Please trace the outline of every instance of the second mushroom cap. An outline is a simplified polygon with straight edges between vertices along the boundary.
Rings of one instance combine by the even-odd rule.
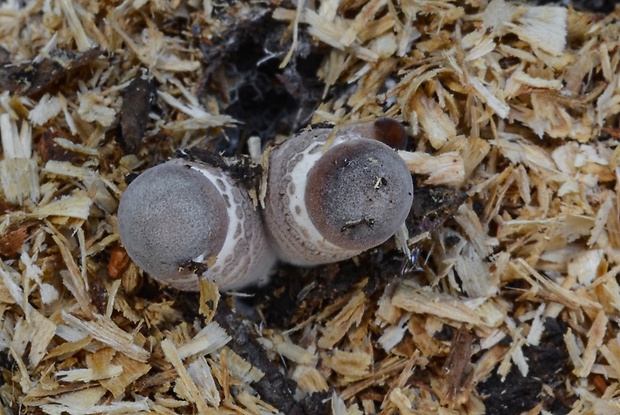
[[[413,181],[406,165],[394,150],[369,133],[378,130],[372,126],[357,125],[340,130],[334,137],[330,137],[333,130],[322,128],[304,131],[273,148],[269,160],[264,219],[278,256],[284,261],[298,265],[314,265],[347,259],[382,243],[392,236],[404,222],[410,210],[413,199]]]

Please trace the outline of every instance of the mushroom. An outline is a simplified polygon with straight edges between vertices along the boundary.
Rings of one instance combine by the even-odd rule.
[[[404,148],[406,135],[401,124],[391,119],[381,118],[374,122],[355,125],[341,129],[334,135],[331,128],[321,128],[306,130],[272,148],[269,158],[263,217],[277,255],[281,260],[297,265],[307,266],[339,261],[355,256],[386,241],[402,226],[410,210],[413,199],[413,181],[407,167],[396,151],[385,143]]]
[[[199,290],[198,275],[213,280],[221,290],[237,289],[265,280],[276,259],[268,244],[259,213],[254,208],[247,191],[239,186],[220,168],[179,159],[174,159],[145,171],[128,186],[121,200],[118,211],[118,229],[122,243],[133,261],[154,278],[162,283],[181,290]]]

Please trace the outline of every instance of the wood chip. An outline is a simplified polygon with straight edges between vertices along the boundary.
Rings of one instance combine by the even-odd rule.
[[[73,328],[84,334],[92,337],[135,360],[141,362],[146,362],[149,356],[148,352],[133,342],[134,340],[132,336],[115,325],[110,319],[100,315],[93,314],[90,320],[84,320],[63,311],[62,316],[63,320]]]

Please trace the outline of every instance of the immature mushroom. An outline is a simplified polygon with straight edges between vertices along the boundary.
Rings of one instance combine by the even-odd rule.
[[[382,243],[392,236],[404,222],[410,210],[413,198],[413,185],[411,175],[404,162],[395,151],[383,142],[400,147],[404,146],[406,135],[400,123],[390,119],[380,119],[373,123],[360,124],[341,129],[331,140],[332,129],[322,128],[304,131],[274,147],[269,157],[268,176],[265,200],[264,220],[279,258],[290,263],[304,266],[333,262],[353,257],[366,250]]]
[[[133,261],[158,281],[181,290],[198,290],[198,273],[203,278],[211,279],[223,290],[237,289],[264,280],[276,260],[267,242],[259,214],[254,208],[248,194],[220,169],[207,165],[176,159],[149,169],[136,178],[125,191],[118,209],[118,229],[122,243]]]

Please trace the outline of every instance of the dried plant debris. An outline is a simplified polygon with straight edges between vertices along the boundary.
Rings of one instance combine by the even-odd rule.
[[[555,4],[540,5],[505,1],[388,1],[380,0],[300,2],[113,2],[32,0],[0,3],[0,406],[2,413],[49,414],[386,414],[620,414],[620,283],[620,212],[618,206],[620,106],[620,18],[618,8],[603,14]],[[414,204],[406,224],[390,241],[348,261],[310,269],[279,265],[269,286],[221,295],[215,285],[204,281],[198,294],[183,294],[162,287],[130,261],[118,238],[115,213],[129,178],[183,150],[182,156],[220,163],[251,189],[261,179],[259,143],[296,131],[308,123],[340,126],[391,116],[404,124],[412,144],[400,153],[416,181]],[[253,152],[232,162],[224,156],[246,154],[248,146]]]
[[[145,74],[141,74],[134,78],[124,91],[123,96],[123,103],[119,114],[120,120],[120,126],[119,137],[121,144],[127,151],[132,152],[138,147],[144,137],[147,125],[148,118],[156,99],[156,90],[152,78]]]
[[[82,53],[78,53],[66,50],[57,50],[47,54],[41,54],[31,61],[26,63],[16,64],[7,55],[0,70],[0,89],[14,93],[28,96],[33,95],[41,91],[55,82],[59,82],[62,78],[68,76],[71,71],[99,59],[104,52],[100,48],[95,48]]]
[[[254,183],[261,175],[263,170],[261,165],[253,163],[249,155],[244,155],[233,158],[231,157],[224,157],[221,155],[205,149],[194,147],[193,148],[178,150],[175,156],[192,161],[202,162],[221,169],[231,176],[233,180],[250,184]]]
[[[467,196],[466,192],[445,186],[422,186],[415,186],[415,195],[413,204],[406,223],[411,237],[433,231],[449,218],[453,217],[461,204],[466,200]]]

